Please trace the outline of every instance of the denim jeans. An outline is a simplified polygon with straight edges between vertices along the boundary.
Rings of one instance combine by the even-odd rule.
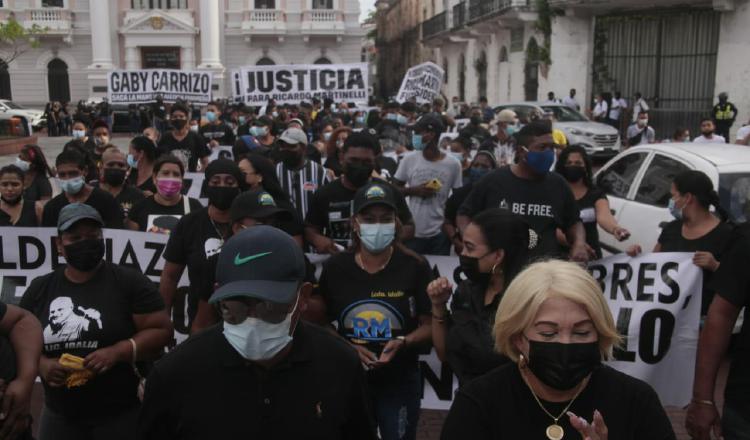
[[[402,370],[396,380],[388,382],[378,381],[370,384],[369,391],[375,413],[375,418],[382,440],[415,440],[417,431],[421,400],[421,374],[418,368]]]
[[[413,238],[405,242],[405,244],[408,248],[421,255],[441,255],[445,256],[450,255],[451,243],[447,236],[442,231],[433,237]]]
[[[743,414],[738,410],[726,405],[725,405],[723,410],[722,425],[723,438],[726,440],[750,440],[750,414]]]
[[[41,415],[39,427],[39,440],[131,440],[136,438],[138,417],[140,409],[138,406],[113,416],[95,420],[73,420],[52,411],[45,405]]]

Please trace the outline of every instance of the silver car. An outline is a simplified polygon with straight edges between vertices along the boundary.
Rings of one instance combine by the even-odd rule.
[[[553,113],[555,120],[552,128],[561,130],[565,135],[570,145],[579,145],[584,148],[590,156],[597,158],[611,158],[620,152],[622,146],[619,131],[609,125],[590,120],[581,113],[562,104],[530,102],[523,103],[512,103],[499,105],[494,108],[496,113],[505,109],[513,110],[521,121],[530,120],[529,116],[533,113],[540,115],[547,113]]]

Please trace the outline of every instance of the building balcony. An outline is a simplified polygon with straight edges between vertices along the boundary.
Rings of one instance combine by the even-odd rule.
[[[448,30],[448,12],[443,12],[443,13],[436,15],[422,23],[422,38],[426,40],[441,34]]]
[[[70,35],[72,31],[72,14],[70,10],[57,8],[41,8],[39,9],[26,9],[23,13],[26,15],[22,21],[23,26],[27,28],[38,26],[46,30],[45,35]]]
[[[312,36],[343,36],[346,32],[345,22],[343,13],[339,10],[327,9],[313,9],[303,11],[300,31],[302,35],[307,37]]]
[[[245,11],[243,21],[241,27],[241,31],[243,35],[285,35],[287,32],[286,15],[283,10],[269,9],[259,9],[255,10]]]
[[[650,0],[548,0],[550,8],[559,9],[570,9],[589,10],[594,13],[600,13],[612,10],[653,8],[654,2]],[[704,0],[663,0],[659,2],[659,7],[684,6],[704,6],[710,3],[717,10],[733,9],[734,0],[713,0],[711,3]]]

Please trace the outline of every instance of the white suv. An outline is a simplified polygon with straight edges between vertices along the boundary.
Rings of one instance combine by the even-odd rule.
[[[25,108],[9,100],[0,99],[0,112],[1,112],[7,115],[16,116],[20,116],[26,119],[34,129],[40,129],[46,125],[46,120],[43,110]]]

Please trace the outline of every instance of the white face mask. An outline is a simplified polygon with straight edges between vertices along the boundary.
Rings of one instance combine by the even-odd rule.
[[[86,131],[84,130],[74,130],[73,129],[72,134],[73,139],[81,139],[85,137],[86,135]]]
[[[638,126],[643,127],[647,126],[648,124],[648,119],[638,119]]]
[[[223,323],[224,328],[223,333],[229,343],[243,358],[253,361],[258,361],[271,359],[288,345],[293,339],[290,333],[292,317],[296,309],[299,300],[299,296],[293,310],[287,316],[285,320],[279,323],[270,323],[254,317],[248,317],[240,324]]]

